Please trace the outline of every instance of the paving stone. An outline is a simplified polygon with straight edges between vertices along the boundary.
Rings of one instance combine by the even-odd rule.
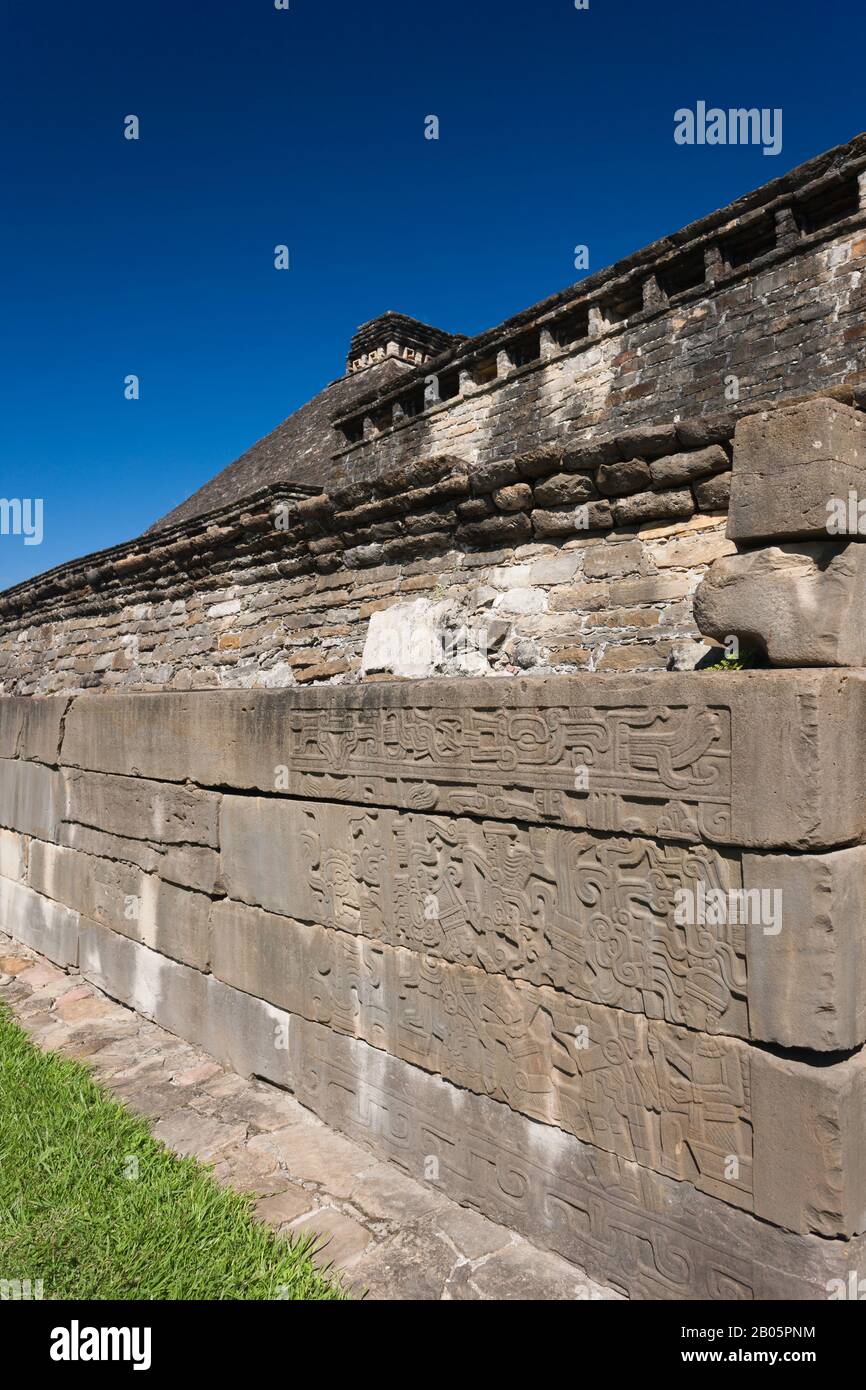
[[[278,1230],[311,1212],[315,1205],[315,1200],[307,1190],[291,1185],[275,1195],[263,1197],[255,1203],[255,1211],[258,1219]]]
[[[427,1236],[411,1230],[391,1236],[355,1261],[349,1272],[350,1287],[356,1297],[364,1297],[371,1301],[439,1301],[444,1298],[455,1268],[460,1258],[448,1242],[437,1236]]]
[[[316,1247],[312,1254],[313,1262],[320,1268],[340,1271],[351,1267],[374,1244],[374,1238],[368,1230],[357,1221],[334,1207],[320,1207],[314,1212],[295,1221],[289,1228],[292,1235],[316,1237]]]
[[[450,1211],[454,1205],[428,1185],[417,1182],[403,1174],[392,1164],[373,1162],[359,1172],[349,1194],[352,1203],[366,1218],[399,1223],[401,1227],[417,1221],[427,1221],[438,1214],[443,1208]]]
[[[250,1142],[251,1150],[273,1155],[294,1180],[320,1184],[322,1172],[328,1172],[328,1190],[331,1196],[347,1200],[351,1197],[357,1183],[358,1163],[358,1151],[351,1142],[323,1126],[316,1128],[294,1125],[286,1129],[259,1136]]]
[[[246,1137],[246,1127],[241,1125],[226,1126],[210,1117],[199,1115],[188,1109],[178,1111],[156,1125],[153,1132],[155,1137],[180,1154],[194,1156],[202,1162],[209,1162],[222,1151]]]
[[[32,961],[24,958],[10,955],[0,957],[0,969],[6,975],[18,975],[27,970],[34,970],[35,968]]]

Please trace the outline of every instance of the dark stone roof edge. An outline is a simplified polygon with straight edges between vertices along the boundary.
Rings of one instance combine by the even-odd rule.
[[[786,204],[793,194],[803,194],[824,183],[866,168],[866,131],[848,142],[825,152],[717,210],[603,268],[455,346],[425,364],[409,369],[399,387],[373,389],[355,399],[351,409],[332,416],[335,426],[358,415],[371,402],[387,401],[432,373],[442,372],[507,339],[520,330],[543,325],[541,320],[557,311],[597,300],[618,281],[661,264],[666,257],[707,240],[751,214],[758,217]],[[814,237],[819,241],[832,235],[832,227]],[[792,246],[786,254],[796,254],[802,247]],[[704,294],[713,287],[704,286]]]

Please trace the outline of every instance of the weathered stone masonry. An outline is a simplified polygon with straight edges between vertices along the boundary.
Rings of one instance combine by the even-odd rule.
[[[5,700],[0,703],[2,916],[20,938],[233,1065],[289,1087],[319,1113],[422,1175],[435,1157],[445,1190],[503,1218],[636,1296],[816,1297],[859,1256],[866,1197],[861,1138],[866,1100],[861,932],[866,799],[848,752],[850,731],[866,728],[866,684],[861,673],[753,673],[410,683],[303,692],[227,692]],[[677,925],[675,891],[698,881],[720,888],[780,889],[787,905],[777,934],[747,923]],[[784,1050],[791,1043],[827,1056],[819,1068]],[[755,793],[765,783],[776,787],[770,815]],[[590,767],[589,791],[575,790],[575,767]],[[707,1236],[730,1221],[737,1243]],[[605,1236],[625,1218],[630,1236]]]
[[[521,319],[520,351],[496,347],[496,378],[448,387],[454,363],[476,363],[515,326],[467,343],[392,315],[357,336],[349,370],[372,384],[354,454],[364,477],[322,487],[287,476],[232,500],[221,483],[218,500],[115,550],[69,564],[0,597],[0,920],[7,931],[239,1070],[288,1088],[324,1120],[635,1298],[825,1299],[866,1261],[866,785],[866,663],[862,536],[827,534],[828,501],[860,489],[866,475],[866,429],[855,347],[862,330],[859,170],[866,153],[859,140],[658,247]],[[642,334],[665,322],[654,405],[640,393],[644,368],[627,355],[583,394],[576,432],[555,402],[540,414],[524,392],[547,371],[569,372],[591,348],[555,353],[546,327],[540,369],[525,334],[583,296],[604,362],[617,334],[643,360]],[[778,670],[689,670],[706,644],[733,636],[761,650]],[[686,414],[668,396],[666,368],[698,306],[717,323],[677,379]],[[746,351],[756,391],[721,413],[709,378]],[[501,393],[507,440],[496,441],[477,407],[475,443],[459,443],[467,401]],[[414,360],[440,397],[393,413],[380,373],[415,391]],[[762,349],[720,334],[740,290]],[[792,356],[767,351],[766,322],[783,304],[792,322],[774,328]],[[614,324],[612,307],[639,283],[641,308]]]

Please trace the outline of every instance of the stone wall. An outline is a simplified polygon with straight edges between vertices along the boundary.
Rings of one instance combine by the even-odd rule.
[[[0,918],[6,930],[241,1071],[287,1087],[319,1114],[426,1180],[548,1245],[635,1297],[818,1298],[862,1258],[866,1181],[861,1138],[866,1109],[863,913],[866,795],[850,745],[863,743],[866,677],[857,673],[766,671],[387,683],[351,688],[0,699]],[[716,893],[743,910],[707,914]]]
[[[96,688],[143,690],[304,685],[406,676],[636,670],[693,667],[705,652],[692,611],[692,595],[710,563],[736,549],[725,533],[733,438],[737,423],[754,417],[745,412],[627,432],[575,450],[547,447],[471,472],[458,459],[436,458],[330,495],[264,490],[245,503],[62,567],[0,595],[0,691],[9,694],[50,694]],[[861,388],[840,387],[838,401],[858,405],[866,399]]]
[[[578,451],[547,447],[471,473],[458,458],[428,458],[377,481],[315,496],[262,492],[245,504],[74,563],[0,595],[0,691],[19,694],[50,694],[96,687],[143,689],[289,685],[377,676],[587,669],[663,669],[673,658],[694,666],[696,633],[689,599],[710,561],[734,548],[724,537],[734,416],[620,434]]]

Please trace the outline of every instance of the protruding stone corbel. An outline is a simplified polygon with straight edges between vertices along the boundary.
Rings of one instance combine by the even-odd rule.
[[[694,596],[695,621],[703,636],[762,650],[774,665],[866,667],[866,525],[866,420],[859,411],[828,398],[749,415],[738,424],[735,434],[728,536],[739,544],[761,545],[715,561]]]

